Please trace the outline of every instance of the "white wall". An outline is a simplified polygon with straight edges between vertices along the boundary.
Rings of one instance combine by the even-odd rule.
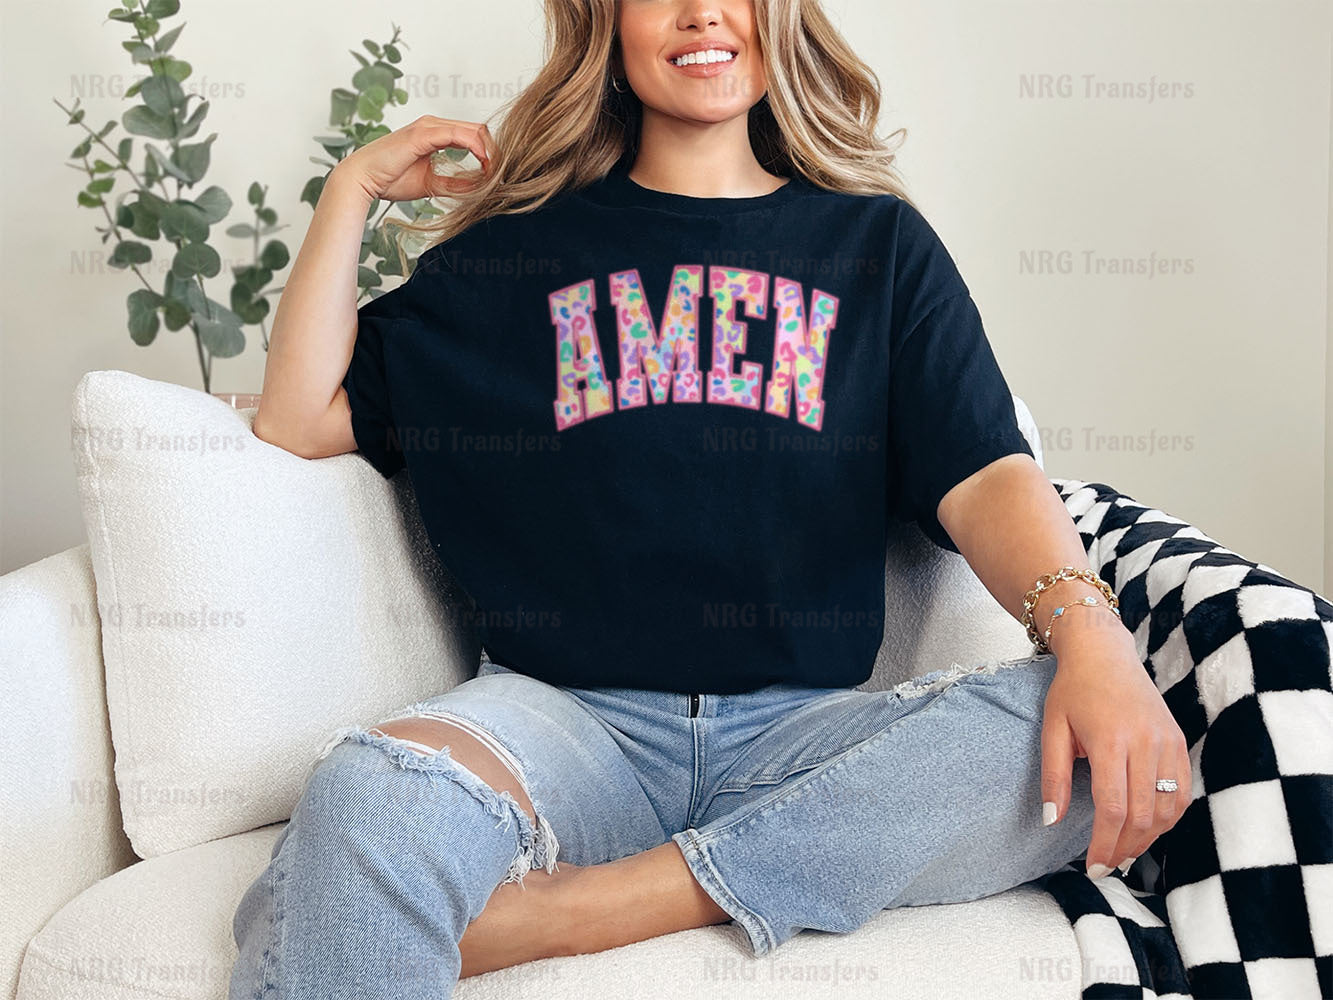
[[[1330,6],[1320,0],[1088,3],[1039,0],[826,0],[827,8],[880,77],[885,94],[881,131],[910,130],[900,161],[913,192],[953,252],[976,298],[1006,375],[1045,429],[1048,472],[1107,484],[1194,523],[1227,546],[1318,590],[1333,556],[1333,523],[1325,486],[1333,457],[1328,410],[1330,162]],[[5,8],[4,92],[25,97],[3,103],[3,348],[0,360],[0,572],[83,541],[68,440],[70,393],[84,370],[115,367],[200,388],[193,345],[185,330],[138,349],[124,330],[124,298],[133,287],[124,272],[81,263],[100,249],[92,212],[74,204],[81,177],[62,163],[79,138],[49,97],[70,103],[78,85],[132,80],[121,27],[103,20],[105,9],[57,0]],[[481,9],[404,0],[389,11],[333,0],[317,4],[187,3],[178,54],[217,92],[203,134],[218,131],[208,183],[222,183],[239,203],[227,224],[237,221],[251,180],[267,184],[294,253],[311,213],[297,200],[326,120],[328,91],[351,77],[349,46],[402,25],[414,100],[390,122],[396,127],[424,112],[478,121],[533,75],[541,55],[541,11],[535,0],[495,0]],[[215,390],[258,391],[264,358],[256,336],[241,358],[215,362]],[[1103,263],[1122,257],[1176,260],[1189,272],[1149,277],[1089,273],[1086,254]],[[1189,91],[1152,100],[1086,94],[1088,77],[1100,84],[1163,82]],[[129,102],[86,96],[89,122],[118,118]],[[1045,78],[1056,88],[1043,98],[1022,89]],[[1145,435],[1161,436],[1150,452],[1134,446]],[[1044,274],[1030,265],[1044,256],[1058,266]]]

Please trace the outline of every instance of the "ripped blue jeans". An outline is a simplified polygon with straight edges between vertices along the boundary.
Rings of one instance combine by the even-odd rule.
[[[1094,818],[1088,762],[1076,757],[1069,813],[1050,828],[1041,825],[1040,738],[1045,694],[1057,665],[1053,653],[937,670],[886,691],[777,685],[730,695],[555,686],[484,660],[477,675],[447,692],[387,717],[428,716],[459,722],[493,748],[529,796],[536,824],[510,793],[496,790],[440,750],[360,727],[338,730],[315,762],[293,815],[278,837],[270,862],[239,903],[232,928],[240,953],[230,981],[230,1000],[331,1000],[384,995],[413,1000],[451,996],[461,966],[458,941],[500,883],[521,880],[534,867],[554,872],[560,859],[588,867],[675,841],[699,884],[731,918],[754,957],[765,955],[805,928],[850,933],[884,908],[971,900],[1012,888],[1085,856]]]

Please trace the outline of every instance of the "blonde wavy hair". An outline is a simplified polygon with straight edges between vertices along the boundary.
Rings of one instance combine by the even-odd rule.
[[[486,120],[503,119],[492,131],[496,147],[489,176],[479,168],[456,175],[473,183],[467,192],[432,192],[432,197],[451,199],[457,204],[425,225],[389,218],[385,220],[424,241],[423,250],[448,239],[491,215],[531,212],[566,189],[584,187],[602,178],[623,159],[631,162],[636,152],[643,105],[626,84],[623,94],[611,85],[613,64],[621,63],[616,0],[544,0],[546,31],[543,66],[534,79]],[[765,169],[780,176],[800,175],[821,188],[848,193],[896,195],[912,203],[892,162],[907,130],[902,127],[881,141],[875,133],[881,102],[878,77],[832,25],[818,0],[753,0],[767,87],[766,95],[749,111],[749,135],[756,157]]]

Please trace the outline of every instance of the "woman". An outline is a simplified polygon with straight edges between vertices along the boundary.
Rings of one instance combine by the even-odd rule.
[[[334,733],[272,855],[237,911],[232,997],[447,996],[458,978],[540,957],[596,951],[687,928],[734,920],[758,956],[805,928],[850,932],[885,907],[966,900],[1006,890],[1081,857],[1094,878],[1130,861],[1177,821],[1191,795],[1185,740],[1153,684],[1058,495],[1033,459],[971,297],[942,242],[903,193],[875,131],[877,83],[812,0],[548,0],[549,59],[492,139],[486,126],[426,116],[352,153],[332,172],[278,310],[255,434],[310,459],[357,450],[387,478],[406,468],[434,548],[473,599],[485,655],[477,677],[373,726]],[[882,638],[884,532],[889,514],[915,520],[936,543],[962,554],[997,600],[1030,629],[1033,656],[929,673],[890,692],[862,692]],[[353,312],[355,270],[369,202],[429,195],[458,199],[406,283]],[[474,177],[434,178],[431,152],[449,146],[471,149],[483,167]]]

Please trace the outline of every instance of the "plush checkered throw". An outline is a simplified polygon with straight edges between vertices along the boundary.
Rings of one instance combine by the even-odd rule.
[[[1178,823],[1151,846],[1128,872],[1091,881],[1078,861],[1036,881],[1056,898],[1072,924],[1082,959],[1083,998],[1333,998],[1333,681],[1330,670],[1333,606],[1315,593],[1223,547],[1191,525],[1098,483],[1052,478],[1084,541],[1091,567],[1113,588],[1142,660],[1187,739],[1193,768],[1193,801]]]

